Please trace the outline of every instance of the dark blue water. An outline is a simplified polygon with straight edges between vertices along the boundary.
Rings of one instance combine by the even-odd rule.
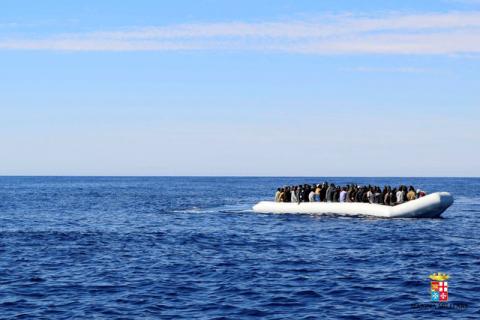
[[[428,191],[450,191],[457,201],[444,215],[444,219],[374,219],[300,215],[269,215],[252,213],[249,208],[259,200],[272,198],[275,188],[285,183],[321,182],[325,179],[263,178],[88,178],[0,177],[0,317],[60,319],[68,318],[143,319],[147,318],[182,319],[244,319],[260,317],[267,319],[365,318],[394,317],[431,319],[435,317],[480,318],[480,179],[416,179],[328,178],[335,183],[412,184]],[[450,273],[450,303],[469,306],[465,309],[413,309],[414,304],[428,303],[430,298],[428,275],[434,272]]]

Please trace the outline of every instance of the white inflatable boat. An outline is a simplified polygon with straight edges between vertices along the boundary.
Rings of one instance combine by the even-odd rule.
[[[253,211],[259,213],[279,213],[302,214],[332,214],[344,216],[371,216],[385,218],[438,218],[447,209],[453,204],[453,198],[451,194],[447,192],[437,192],[418,199],[395,206],[389,206],[377,204],[361,203],[327,203],[323,202],[285,203],[268,201],[264,201],[259,203],[253,207]]]

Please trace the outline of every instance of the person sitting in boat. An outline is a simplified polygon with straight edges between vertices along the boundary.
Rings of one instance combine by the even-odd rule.
[[[417,198],[420,198],[426,196],[426,192],[425,192],[422,190],[418,189],[417,192]]]
[[[363,187],[359,187],[357,192],[356,195],[355,202],[359,202],[359,203],[363,202],[363,198],[364,192]]]
[[[303,188],[302,189],[303,192],[302,199],[303,202],[309,202],[309,198],[310,188],[308,184],[304,184]]]
[[[338,188],[338,186],[336,186],[333,188],[332,195],[332,202],[338,202],[339,193]]]
[[[333,183],[327,188],[326,193],[326,201],[329,202],[333,202],[333,200],[335,185]]]
[[[321,201],[320,198],[321,188],[319,183],[318,186],[317,184],[315,190],[314,194],[314,198],[315,202],[319,202]]]
[[[390,205],[391,193],[391,187],[385,187],[384,192],[384,199],[383,204],[386,205]]]
[[[416,194],[415,190],[413,186],[410,186],[409,188],[409,192],[407,194],[407,201],[412,201],[416,199]]]
[[[350,185],[347,185],[345,189],[346,192],[345,197],[345,202],[348,202],[346,203],[350,202],[351,190],[352,190]]]
[[[367,198],[369,203],[372,204],[374,203],[374,195],[372,187],[369,187],[367,193]]]
[[[382,193],[382,198],[380,203],[382,204],[386,204],[385,198],[388,192],[388,187],[386,186],[384,186]]]
[[[343,187],[340,193],[339,198],[339,202],[343,203],[347,201],[347,192],[345,187]]]
[[[335,192],[334,197],[334,201],[337,202],[341,202],[339,201],[341,190],[342,192],[342,188],[339,186],[337,186]]]
[[[397,191],[396,196],[396,200],[397,198],[396,204],[402,204],[404,201],[404,195],[403,186]]]
[[[286,186],[288,187],[285,187],[284,202],[290,202],[291,200],[291,191],[290,187]]]
[[[310,189],[310,194],[309,192],[308,198],[309,202],[315,202],[315,191],[312,189]]]
[[[350,194],[350,202],[356,202],[356,195],[358,191],[358,188],[356,186],[352,186],[352,190]]]
[[[321,187],[320,194],[320,201],[322,202],[326,202],[326,193],[328,185],[328,182],[324,182]]]
[[[287,186],[282,188],[278,188],[275,194],[275,202],[291,202],[295,203],[308,202],[353,202],[377,204],[391,205],[392,206],[404,203],[406,201],[412,201],[426,195],[426,193],[420,189],[416,190],[412,185],[408,188],[402,184],[398,189],[393,189],[389,186],[384,186],[383,193],[379,186],[365,186],[361,187],[357,185],[337,186],[333,183],[329,184],[326,182],[322,184],[307,184],[296,186]]]
[[[380,187],[375,187],[373,196],[375,200],[373,201],[377,204],[383,204],[383,199],[382,190],[380,190]]]
[[[291,194],[290,194],[291,196],[290,201],[293,203],[297,203],[298,201],[297,194],[298,196],[298,187],[292,187]]]
[[[280,202],[280,200],[281,188],[277,188],[277,190],[275,194],[275,202]]]

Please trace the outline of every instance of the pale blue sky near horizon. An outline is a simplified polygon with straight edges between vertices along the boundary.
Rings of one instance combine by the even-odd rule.
[[[480,71],[480,0],[413,1],[216,1],[77,1],[73,2],[8,0],[0,3],[0,175],[202,175],[296,176],[480,176]]]

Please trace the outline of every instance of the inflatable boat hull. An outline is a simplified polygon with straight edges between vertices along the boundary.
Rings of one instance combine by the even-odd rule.
[[[371,216],[385,218],[438,218],[447,209],[453,204],[453,198],[449,192],[437,192],[418,199],[395,206],[389,206],[377,204],[361,203],[329,203],[321,202],[289,203],[284,203],[265,201],[259,203],[253,207],[253,211],[259,213],[279,213],[302,214],[332,214],[344,216]]]

